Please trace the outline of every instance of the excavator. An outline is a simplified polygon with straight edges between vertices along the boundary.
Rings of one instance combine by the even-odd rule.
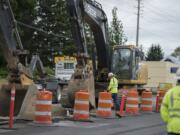
[[[123,45],[118,45],[111,48],[109,40],[108,29],[108,21],[105,13],[102,8],[101,4],[95,1],[89,0],[67,0],[67,5],[70,17],[72,35],[75,43],[78,48],[78,58],[82,58],[80,59],[85,61],[77,64],[82,68],[88,65],[87,59],[88,55],[87,48],[87,44],[84,30],[85,26],[84,21],[88,24],[93,34],[95,43],[95,48],[96,52],[93,55],[97,54],[97,59],[93,59],[93,66],[88,71],[82,72],[80,74],[85,73],[86,78],[76,78],[76,76],[73,76],[67,88],[63,90],[62,103],[63,107],[72,107],[74,99],[74,93],[79,90],[88,90],[90,94],[90,105],[95,107],[95,103],[94,99],[98,99],[98,93],[103,90],[107,89],[107,76],[108,72],[113,72],[116,76],[118,78],[119,86],[120,87],[128,86],[133,87],[136,85],[141,86],[147,83],[147,66],[139,62],[142,57],[142,54],[136,46],[130,45],[127,46]],[[79,70],[76,70],[74,75],[79,74],[79,73]],[[95,64],[97,60],[97,65]],[[76,68],[79,69],[79,67]]]
[[[0,3],[0,48],[7,63],[7,67],[9,71],[8,79],[8,83],[4,84],[0,90],[0,116],[7,116],[9,112],[10,96],[11,85],[15,85],[16,91],[15,110],[15,116],[19,115],[21,118],[26,119],[32,119],[34,108],[34,107],[36,96],[35,96],[38,91],[37,85],[35,85],[33,74],[35,70],[37,70],[40,78],[38,84],[45,87],[46,84],[46,88],[50,85],[54,87],[53,92],[56,93],[55,97],[59,91],[58,82],[54,81],[47,77],[47,75],[43,66],[43,64],[38,54],[33,55],[31,58],[30,62],[28,62],[28,58],[29,54],[28,50],[24,50],[19,34],[15,17],[11,8],[10,1],[8,0],[1,0]]]
[[[63,107],[73,107],[74,99],[74,92],[81,90],[87,90],[90,94],[90,103],[91,107],[95,108],[96,104],[95,100],[98,96],[98,92],[107,89],[107,74],[111,71],[116,74],[119,81],[119,85],[137,85],[141,85],[147,82],[143,80],[143,76],[140,71],[143,69],[139,63],[140,53],[138,52],[138,48],[131,46],[116,46],[113,48],[110,47],[108,31],[108,23],[106,15],[102,8],[101,4],[95,1],[89,0],[67,0],[67,7],[69,12],[71,25],[72,33],[73,38],[78,50],[76,55],[77,63],[75,71],[70,80],[67,87],[64,88],[61,94],[61,103]],[[28,65],[26,58],[28,55],[28,51],[24,49],[17,29],[16,21],[13,14],[9,0],[2,0],[0,3],[0,47],[6,60],[8,64],[9,74],[8,78],[10,84],[15,83],[17,91],[16,97],[17,99],[15,105],[15,112],[20,118],[25,119],[32,119],[34,111],[34,106],[36,98],[35,96],[38,91],[33,79],[33,71],[36,66],[43,81],[46,73],[43,68],[43,65],[38,55],[33,56],[31,61]],[[93,33],[95,42],[95,47],[97,58],[93,58],[93,66],[89,61],[89,57],[87,49],[87,44],[85,36],[84,27],[84,22],[88,23]],[[0,115],[7,116],[8,112],[10,97],[10,89],[8,84],[8,88],[2,88],[0,91],[0,105],[3,109],[0,110]]]

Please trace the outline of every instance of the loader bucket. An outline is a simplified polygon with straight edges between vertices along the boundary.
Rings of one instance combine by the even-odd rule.
[[[6,84],[4,86],[3,84],[0,90],[0,116],[8,116],[9,114],[10,101],[11,95],[11,89],[10,85]],[[26,93],[28,86],[24,86],[22,87],[18,85],[16,87],[16,94],[15,99],[19,99],[17,100],[15,100],[15,106],[14,115],[17,116],[17,114],[18,114],[21,107],[21,105],[24,99],[24,97]]]
[[[36,96],[39,90],[37,89],[37,85],[30,85],[27,91],[21,106],[18,116],[19,119],[28,120],[33,120],[35,112],[36,98]],[[52,104],[52,117],[57,116],[62,116],[66,114],[66,110],[63,108],[62,108],[60,104]]]
[[[80,90],[88,90],[88,91],[90,95],[90,104],[92,108],[95,108],[96,107],[95,102],[95,95],[94,80],[94,76],[92,72],[91,72],[87,75],[89,76],[85,79],[71,79],[69,83],[68,82],[68,86],[63,89],[62,94],[61,103],[63,107],[68,108],[73,108],[75,97],[75,93]]]
[[[15,102],[15,106],[14,115],[21,119],[30,120],[32,120],[34,115],[34,109],[36,98],[36,94],[38,91],[36,87],[36,85],[24,86],[20,85],[16,85],[16,91]],[[0,116],[8,116],[9,114],[10,99],[11,95],[11,89],[10,85],[3,85],[0,91]]]

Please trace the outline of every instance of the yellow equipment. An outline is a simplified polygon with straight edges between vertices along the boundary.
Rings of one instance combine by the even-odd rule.
[[[124,85],[145,85],[147,82],[148,78],[148,74],[147,67],[145,64],[141,63],[141,59],[143,59],[143,55],[142,53],[136,46],[132,45],[122,45],[120,46],[115,46],[113,49],[112,62],[111,66],[112,65],[111,69],[118,79],[119,83],[119,85],[123,86]]]

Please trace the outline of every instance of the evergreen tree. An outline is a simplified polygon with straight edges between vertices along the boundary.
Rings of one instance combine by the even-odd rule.
[[[35,52],[37,51],[40,55],[42,60],[45,65],[52,65],[53,61],[53,54],[59,54],[59,52],[63,52],[63,54],[68,55],[72,55],[75,51],[75,47],[72,40],[71,35],[70,26],[68,18],[68,15],[66,7],[66,1],[64,0],[38,0],[37,13],[36,27],[37,27],[47,32],[47,34],[43,34],[43,33],[38,31],[34,32],[33,40],[34,40],[33,48],[31,48],[31,52]]]
[[[171,55],[175,57],[178,57],[180,60],[180,47],[177,47]]]
[[[146,60],[149,61],[161,61],[159,60],[163,59],[163,54],[164,56],[161,46],[159,44],[155,45],[157,44],[152,44],[152,45],[149,49],[147,53],[147,55]]]
[[[118,11],[117,7],[114,7],[112,10],[112,14],[113,18],[111,23],[111,27],[109,28],[110,36],[111,45],[113,46],[116,45],[124,45],[125,42],[127,42],[127,38],[124,33],[123,29],[123,25],[121,21],[118,19],[117,14],[117,9]]]
[[[33,25],[34,21],[36,17],[36,12],[35,8],[37,3],[36,0],[10,0],[10,1],[14,15],[16,20],[20,21],[29,25]],[[18,27],[20,35],[24,48],[30,47],[31,46],[31,42],[34,30],[32,30],[28,28],[22,27],[18,25]],[[6,65],[5,59],[3,58],[1,50],[0,51],[0,67],[5,67]]]
[[[36,9],[35,9],[37,5],[37,0],[11,0],[11,5],[13,9],[14,14],[17,21],[23,22],[24,24],[33,25],[34,25],[34,22],[36,18]],[[18,27],[20,35],[23,45],[25,49],[29,49],[31,46],[32,42],[32,38],[34,30],[32,29],[26,28],[28,27],[23,27],[19,25],[18,26]]]

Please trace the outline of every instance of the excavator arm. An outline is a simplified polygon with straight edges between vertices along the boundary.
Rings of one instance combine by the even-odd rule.
[[[96,49],[97,53],[98,63],[98,70],[100,71],[104,69],[110,70],[110,49],[109,44],[108,27],[106,14],[104,12],[101,5],[95,1],[89,0],[67,0],[67,3],[70,14],[70,21],[72,25],[72,34],[75,42],[78,48],[80,53],[84,53],[87,54],[87,48],[85,36],[84,31],[84,22],[88,23],[92,31],[94,36]]]
[[[100,82],[107,82],[107,74],[110,69],[110,51],[109,42],[108,31],[107,18],[100,4],[94,1],[90,0],[67,0],[67,5],[70,16],[70,21],[72,29],[72,35],[75,43],[78,49],[78,54],[83,54],[84,58],[83,56],[81,60],[78,57],[77,62],[78,64],[77,63],[76,69],[74,74],[72,78],[69,82],[68,86],[63,92],[62,101],[62,105],[65,107],[72,107],[74,103],[74,93],[79,90],[87,90],[90,94],[90,102],[91,106],[95,107],[95,96],[97,95],[94,87],[97,83],[95,85],[95,80],[99,82],[103,85],[105,85]],[[94,37],[96,50],[96,54],[94,53],[93,55],[97,55],[97,64],[98,64],[95,76],[95,79],[94,77],[94,73],[90,67],[89,69],[91,70],[87,70],[88,65],[86,59],[86,55],[88,58],[87,46],[84,29],[85,28],[84,23],[85,22],[89,25],[91,30],[92,30]],[[76,78],[77,74],[79,76],[84,74],[84,72],[86,77],[81,77]],[[84,63],[80,62],[79,61],[82,61],[82,59],[84,59]],[[78,66],[79,62],[82,66]],[[94,60],[93,63],[96,63],[96,60]],[[82,72],[77,72],[80,71]]]
[[[28,55],[28,51],[23,48],[19,34],[17,28],[16,22],[9,0],[1,0],[0,3],[0,48],[7,63],[8,68],[10,71],[9,80],[12,82],[19,82],[20,80],[20,75],[23,74],[28,78],[31,79],[33,78],[32,74],[36,66],[42,77],[43,76],[45,75],[45,71],[43,67],[42,63],[38,55],[33,56],[31,61],[30,64],[27,64],[27,61],[26,56]]]

